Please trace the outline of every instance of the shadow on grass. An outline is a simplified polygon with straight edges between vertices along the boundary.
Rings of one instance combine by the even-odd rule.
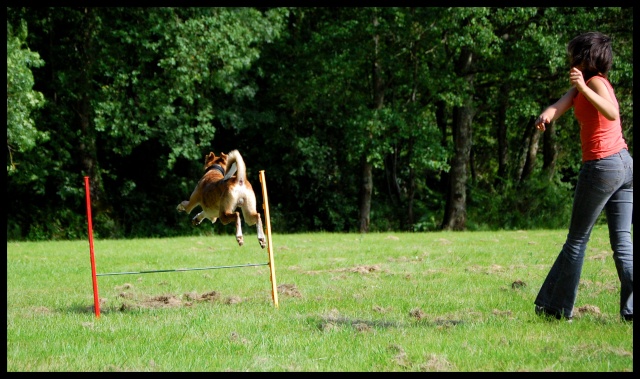
[[[94,305],[87,306],[86,304],[74,304],[70,307],[65,309],[60,309],[61,312],[67,312],[81,314],[95,314]],[[117,307],[113,306],[108,306],[102,305],[100,308],[100,313],[101,315],[119,312],[126,311],[122,306]]]
[[[462,320],[453,320],[437,319],[432,321],[423,319],[417,320],[414,322],[403,322],[379,320],[368,320],[344,317],[325,316],[320,318],[314,317],[310,319],[311,324],[316,324],[319,330],[326,331],[331,330],[341,326],[348,326],[360,331],[366,331],[372,329],[403,328],[412,327],[435,327],[433,328],[450,327],[464,323]]]

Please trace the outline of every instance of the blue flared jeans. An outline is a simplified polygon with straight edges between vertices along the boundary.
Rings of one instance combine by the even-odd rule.
[[[621,285],[620,296],[620,316],[633,315],[633,246],[631,232],[633,209],[633,160],[628,151],[624,149],[617,153],[601,159],[584,162],[579,173],[574,199],[569,230],[566,241],[550,270],[535,300],[535,304],[544,308],[550,313],[569,318],[573,316],[573,309],[577,294],[586,249],[592,229],[600,213],[604,208],[608,224],[610,244],[613,251],[613,258]]]

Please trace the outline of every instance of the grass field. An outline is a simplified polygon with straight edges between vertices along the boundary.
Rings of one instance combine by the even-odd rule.
[[[272,235],[279,306],[273,307],[268,266],[98,277],[101,317],[94,317],[89,241],[11,242],[7,244],[7,371],[463,371],[633,371],[633,324],[619,321],[619,283],[610,250],[606,226],[596,226],[588,248],[573,323],[541,319],[533,313],[533,299],[566,237],[566,230],[492,232],[465,232]],[[205,267],[268,262],[267,249],[261,250],[254,235],[248,234],[243,247],[238,247],[233,236],[214,236],[128,240],[95,240],[97,273]]]

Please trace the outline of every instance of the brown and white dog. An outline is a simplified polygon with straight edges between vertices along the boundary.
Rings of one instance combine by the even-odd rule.
[[[266,246],[266,239],[264,233],[260,214],[256,210],[256,197],[251,185],[246,177],[246,167],[242,157],[236,149],[226,154],[222,153],[218,157],[211,151],[205,158],[204,173],[188,201],[182,201],[177,207],[177,211],[183,211],[189,214],[197,205],[203,209],[192,220],[193,225],[198,225],[206,218],[210,219],[213,224],[219,218],[222,223],[226,225],[233,221],[236,221],[236,240],[241,247],[244,243],[241,226],[240,213],[235,211],[239,206],[242,210],[243,216],[248,226],[257,225],[257,238],[262,249]],[[234,175],[234,162],[237,167],[237,175]],[[227,168],[231,169],[227,173]]]

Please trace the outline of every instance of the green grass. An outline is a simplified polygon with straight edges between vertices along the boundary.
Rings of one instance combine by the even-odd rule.
[[[334,234],[322,233],[273,236],[276,276],[279,289],[279,308],[273,306],[268,266],[98,277],[102,317],[95,319],[88,241],[25,242],[7,243],[7,371],[610,371],[633,371],[633,326],[618,319],[619,285],[609,246],[606,226],[594,229],[587,252],[576,307],[583,307],[572,323],[544,320],[533,313],[533,299],[564,241],[566,230],[501,232]],[[97,273],[203,267],[268,262],[267,250],[259,248],[255,235],[246,235],[244,247],[238,247],[233,236],[188,237],[167,239],[95,240]]]

